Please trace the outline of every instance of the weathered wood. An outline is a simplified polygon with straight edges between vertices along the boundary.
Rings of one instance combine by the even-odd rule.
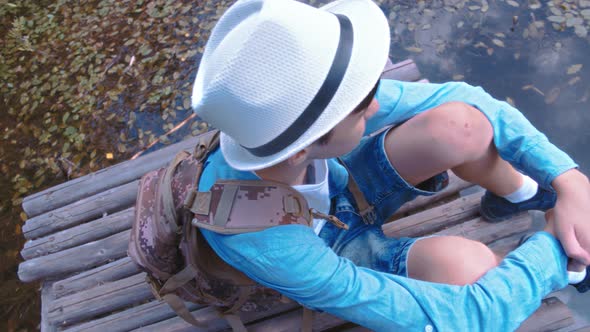
[[[299,331],[301,327],[302,321],[303,310],[301,307],[300,309],[275,317],[269,320],[261,321],[255,324],[250,325],[247,327],[249,332],[282,332]],[[321,331],[333,328],[345,324],[349,324],[349,322],[326,313],[314,312],[314,316],[312,328],[315,331]]]
[[[433,233],[445,227],[451,226],[478,215],[479,206],[482,193],[475,194],[460,198],[440,206],[435,207],[401,219],[388,223],[383,226],[384,231],[388,236],[401,237],[413,236],[414,237]]]
[[[56,299],[64,296],[100,285],[105,283],[114,281],[140,273],[141,271],[140,267],[133,262],[128,256],[112,262],[95,268],[56,282],[53,285],[53,291]]]
[[[543,301],[540,308],[524,322],[521,325],[517,330],[519,332],[539,332],[554,331],[571,325],[575,322],[568,307],[558,299],[555,297],[551,297],[544,300]]]
[[[516,233],[510,236],[499,239],[488,244],[488,245],[497,255],[501,256],[505,256],[511,251],[517,248],[523,236],[532,232],[532,228],[522,232]]]
[[[551,298],[544,299],[539,309],[524,322],[516,332],[531,332],[554,331],[572,324],[573,320],[572,315],[568,307],[555,297],[549,297]],[[363,327],[356,326],[356,327],[341,329],[338,331],[345,332],[369,332],[370,330]]]
[[[417,66],[411,59],[410,59],[394,64],[388,63],[382,74],[382,79],[391,79],[403,81],[415,81],[420,79],[421,75]]]
[[[142,301],[148,300],[153,298],[152,292],[145,280],[145,273],[140,273],[127,278],[108,283],[83,291],[54,300],[50,305],[49,312],[49,320],[54,324],[64,326],[79,322],[96,316],[102,314],[117,310]]]
[[[530,229],[532,226],[532,217],[527,213],[522,213],[502,223],[490,223],[485,221],[480,217],[474,219],[438,232],[437,235],[451,235],[460,236],[487,244],[502,238],[523,232]]]
[[[63,332],[102,332],[107,331],[112,332],[127,331],[139,328],[143,326],[159,322],[176,316],[176,313],[171,309],[167,303],[155,300],[96,320],[69,327]],[[185,303],[189,311],[193,311],[202,308],[203,306],[188,302]]]
[[[420,196],[413,200],[402,205],[394,215],[391,219],[394,220],[402,218],[417,210],[451,196],[456,194],[460,191],[473,185],[472,184],[463,180],[456,176],[453,172],[449,171],[449,185],[445,189],[438,193],[434,195],[430,196]]]
[[[219,316],[216,310],[210,307],[209,307],[190,312],[194,315],[193,316],[204,322],[207,327],[203,328],[194,327],[180,318],[176,317],[134,330],[132,331],[151,332],[185,332],[219,331],[226,330],[230,327],[225,320]],[[275,306],[268,311],[262,312],[240,312],[240,317],[245,324],[267,317],[272,317],[277,314],[287,312],[296,309],[298,305],[294,303],[286,303]]]
[[[27,239],[31,239],[52,233],[101,217],[105,214],[113,213],[130,207],[135,203],[139,181],[137,180],[80,200],[76,202],[30,219],[26,221],[23,227],[23,234]]]
[[[57,331],[56,326],[51,324],[48,316],[50,303],[54,300],[54,295],[52,292],[52,282],[48,281],[44,281],[42,284],[41,293],[41,321],[40,328],[41,332],[53,332]]]
[[[131,228],[135,210],[133,207],[71,228],[36,239],[27,241],[24,246],[21,252],[21,256],[26,259],[30,259],[64,250],[70,248],[89,242],[94,241],[125,230]]]
[[[52,254],[25,261],[19,265],[18,274],[21,281],[28,282],[41,279],[85,270],[98,265],[103,264],[110,260],[117,259],[125,256],[128,244],[130,234],[130,230],[128,230],[108,237],[104,239],[85,244],[81,246],[68,249]]]
[[[182,150],[191,150],[198,140],[194,137],[150,153],[133,160],[126,161],[76,179],[74,179],[26,197],[22,204],[23,209],[28,216],[31,217],[59,208],[84,198],[130,182],[139,178],[144,174],[150,171],[166,165],[172,158],[177,153]]]

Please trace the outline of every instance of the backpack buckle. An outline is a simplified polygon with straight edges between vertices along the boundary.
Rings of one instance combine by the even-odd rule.
[[[146,275],[145,279],[150,288],[151,291],[155,298],[161,302],[162,298],[160,294],[160,291],[162,287],[161,283],[156,279],[150,276],[151,275]]]

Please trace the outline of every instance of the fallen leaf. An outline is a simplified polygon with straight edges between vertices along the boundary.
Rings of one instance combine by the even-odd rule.
[[[558,23],[562,23],[566,21],[565,17],[561,16],[549,16],[547,19],[551,22]]]
[[[507,0],[507,3],[511,6],[515,7],[519,7],[519,6],[518,2],[517,2],[513,0]]]
[[[506,97],[506,102],[510,104],[511,106],[515,107],[515,105],[514,100],[510,97]]]
[[[106,159],[110,160],[114,158],[113,154],[111,153],[106,153]]]
[[[577,64],[570,66],[567,70],[567,74],[570,75],[576,74],[577,73],[582,69],[583,65],[581,64]]]
[[[492,42],[497,46],[501,47],[505,47],[505,45],[503,41],[499,39],[493,39]]]
[[[573,78],[568,81],[568,83],[570,86],[575,84],[581,80],[580,76],[577,76]]]
[[[407,47],[404,49],[410,52],[416,53],[420,53],[423,52],[423,49],[418,47],[410,46],[411,47]]]
[[[577,36],[581,38],[585,38],[588,34],[588,30],[586,27],[579,25],[575,27],[575,32]]]
[[[555,103],[555,102],[558,98],[560,93],[560,88],[556,87],[552,89],[551,89],[547,95],[546,94],[545,100],[546,104],[550,104],[548,105]]]

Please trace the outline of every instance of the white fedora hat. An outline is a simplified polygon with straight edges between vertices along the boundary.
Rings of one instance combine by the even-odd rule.
[[[230,7],[215,26],[207,43],[198,71],[193,89],[192,107],[201,118],[221,131],[221,147],[224,157],[231,166],[240,170],[256,170],[277,164],[311,144],[329,131],[348,115],[368,94],[378,80],[387,60],[389,50],[390,34],[387,20],[378,6],[369,0],[339,0],[318,9],[293,0],[240,0]]]

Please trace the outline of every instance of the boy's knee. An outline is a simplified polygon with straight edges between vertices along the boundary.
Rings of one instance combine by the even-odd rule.
[[[476,159],[487,151],[493,137],[493,130],[488,120],[479,110],[472,106],[462,102],[448,102],[426,112],[424,120],[427,134],[431,136],[433,141],[437,142],[443,148],[453,155],[460,161],[470,161]]]
[[[408,271],[409,277],[434,282],[461,285],[473,284],[488,271],[496,267],[499,263],[500,259],[485,244],[460,237],[452,236],[443,236],[423,239],[415,243],[410,252],[408,263]]]

